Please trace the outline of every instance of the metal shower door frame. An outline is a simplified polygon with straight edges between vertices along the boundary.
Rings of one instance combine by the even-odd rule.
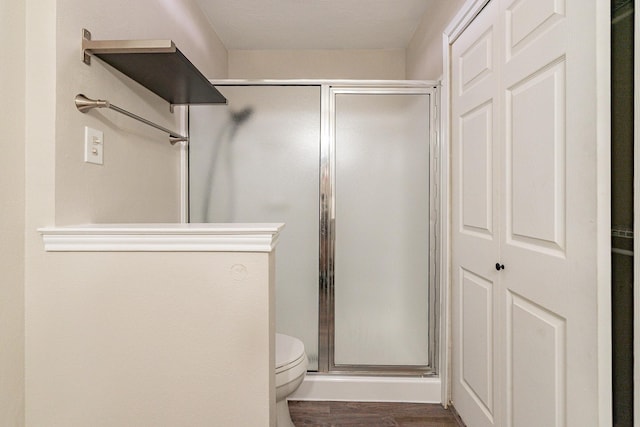
[[[323,84],[321,91],[321,116],[320,219],[320,275],[319,350],[318,355],[319,373],[342,375],[409,376],[438,376],[439,351],[438,338],[440,329],[438,271],[439,261],[438,257],[439,223],[438,219],[439,205],[438,197],[439,177],[438,173],[439,149],[439,114],[438,110],[439,84],[435,82],[400,81],[396,82],[344,82]],[[335,192],[336,112],[335,97],[340,94],[404,95],[425,95],[429,97],[429,140],[430,166],[429,199],[430,209],[429,275],[429,292],[428,365],[335,365],[335,277],[334,273],[335,261]]]

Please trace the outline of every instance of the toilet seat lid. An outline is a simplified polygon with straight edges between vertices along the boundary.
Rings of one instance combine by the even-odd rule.
[[[276,364],[276,369],[291,363],[301,358],[304,354],[304,344],[298,339],[287,335],[276,333],[276,350],[275,354]]]

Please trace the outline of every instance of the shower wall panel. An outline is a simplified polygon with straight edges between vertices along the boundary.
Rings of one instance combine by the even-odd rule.
[[[220,90],[230,102],[227,106],[190,106],[190,222],[282,222],[286,224],[279,241],[276,260],[276,331],[301,338],[310,359],[309,370],[317,370],[318,338],[319,216],[320,86],[219,86]]]

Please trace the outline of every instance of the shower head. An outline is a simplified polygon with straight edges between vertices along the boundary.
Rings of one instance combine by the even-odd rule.
[[[242,124],[244,122],[250,117],[253,111],[253,107],[247,107],[242,110],[236,112],[230,111],[232,121],[236,125]]]

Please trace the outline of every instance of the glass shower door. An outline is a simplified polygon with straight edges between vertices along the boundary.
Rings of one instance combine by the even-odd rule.
[[[387,368],[426,369],[431,366],[430,353],[430,264],[430,139],[430,95],[398,91],[373,91],[365,89],[333,89],[332,94],[334,109],[333,123],[334,195],[333,225],[334,255],[333,263],[334,329],[332,370],[356,371],[366,369]]]

